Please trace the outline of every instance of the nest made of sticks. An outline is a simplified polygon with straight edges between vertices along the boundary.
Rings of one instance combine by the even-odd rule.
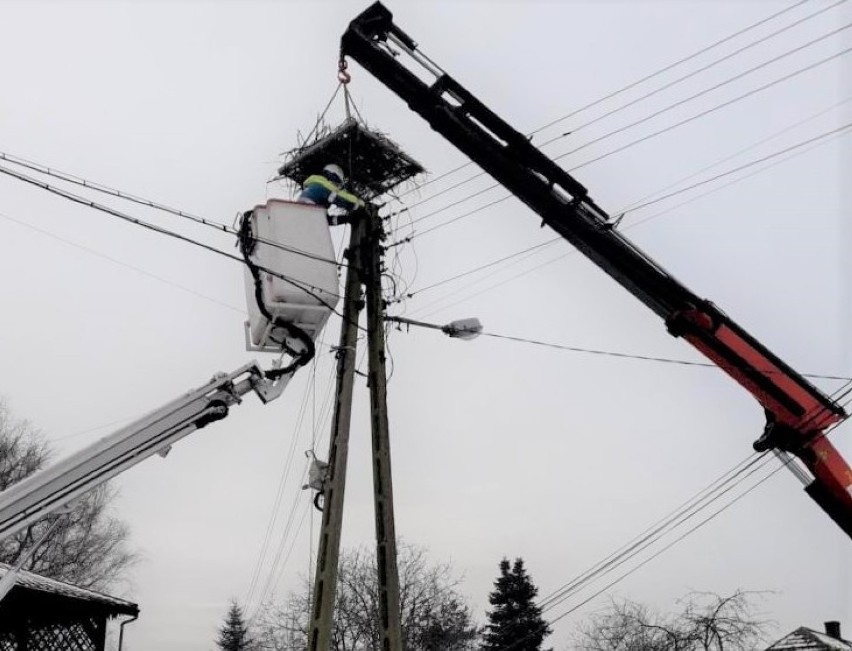
[[[347,189],[366,201],[384,194],[425,171],[421,165],[405,153],[384,134],[367,128],[352,117],[336,128],[320,132],[312,142],[287,153],[287,160],[278,170],[279,174],[301,185],[308,176],[320,173],[325,165],[333,163],[339,165],[348,175]]]

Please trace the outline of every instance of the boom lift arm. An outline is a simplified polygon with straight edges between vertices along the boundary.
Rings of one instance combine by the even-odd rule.
[[[772,449],[795,454],[814,475],[805,490],[852,538],[852,470],[826,437],[827,430],[848,417],[842,407],[797,373],[712,303],[694,294],[616,229],[610,216],[592,200],[585,187],[530,143],[527,137],[511,127],[419,50],[417,44],[393,22],[393,14],[378,1],[351,22],[341,41],[341,57],[350,56],[401,98],[436,130],[534,211],[551,227],[662,318],[669,332],[688,341],[744,387],[763,405],[768,421],[762,437],[753,445],[757,451]],[[403,51],[418,67],[419,76],[399,61]]]
[[[167,404],[61,461],[11,486],[0,494],[0,542],[83,494],[156,453],[165,456],[173,443],[210,423],[227,417],[230,406],[240,404],[242,396],[252,391],[266,404],[280,396],[293,374],[263,370],[253,361],[228,374],[217,374],[206,384]]]

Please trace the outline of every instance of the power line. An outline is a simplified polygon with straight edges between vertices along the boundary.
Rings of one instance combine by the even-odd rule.
[[[547,624],[551,625],[561,620],[595,598],[613,587],[643,567],[710,522],[729,508],[738,502],[780,471],[784,466],[782,465],[772,471],[727,503],[649,557],[614,580],[578,604],[550,620]]]
[[[852,127],[852,122],[850,122],[766,155],[659,197],[629,206],[614,213],[622,215],[639,210],[679,195],[720,179],[800,149],[809,145],[813,145],[828,138],[841,135]],[[565,241],[560,237],[556,237],[545,242],[509,255],[470,270],[460,273],[407,294],[404,298],[412,298],[424,291],[434,288],[459,279],[533,251],[541,251],[545,247],[558,241]],[[638,223],[643,223],[648,220],[643,220]]]
[[[852,121],[834,129],[829,130],[818,135],[731,169],[708,178],[697,182],[676,191],[671,192],[654,199],[632,206],[629,210],[633,212],[657,203],[738,172],[742,171],[755,165],[769,161],[782,155],[823,140],[831,136],[838,135],[852,128]]]
[[[237,229],[222,223],[211,220],[132,194],[68,173],[16,156],[0,151],[0,159],[26,169],[110,196],[180,217],[211,228],[217,231],[237,236]],[[306,251],[261,237],[255,237],[256,241],[262,244],[294,254],[343,267],[349,266],[345,262],[328,259]]]
[[[282,541],[282,546],[280,547],[267,581],[262,592],[255,611],[249,622],[250,624],[257,615],[263,603],[277,584],[277,572],[285,567],[292,553],[301,530],[309,510],[313,507],[309,500],[303,508],[301,517],[298,522],[294,531],[292,541],[288,550],[284,553],[286,546],[283,544],[286,539],[286,534]],[[295,507],[291,513],[291,515],[295,515]],[[298,504],[294,501],[294,507]],[[295,522],[295,517],[291,519]]]
[[[557,237],[535,245],[523,250],[490,262],[467,271],[431,284],[405,295],[405,298],[411,298],[424,292],[477,272],[481,271],[522,255],[536,251],[540,251],[550,246],[559,241],[563,241],[561,237]]]
[[[747,174],[715,187],[709,191],[701,193],[675,205],[655,213],[633,222],[626,226],[624,230],[637,227],[671,212],[687,204],[705,197],[718,191],[757,175],[800,155],[808,152],[827,143],[830,139],[823,139],[822,141],[812,144],[805,149],[797,152]],[[634,212],[635,208],[629,207],[620,212],[624,213]],[[834,138],[844,134],[844,131],[831,136]],[[649,202],[649,205],[656,202]]]
[[[623,87],[578,108],[558,118],[539,127],[527,135],[531,136],[566,120],[584,111],[632,89],[683,64],[736,38],[808,2],[810,0],[799,0],[789,6],[751,24],[686,56],[651,73]],[[400,194],[400,196],[411,193],[457,172],[471,165],[471,160],[420,184]]]
[[[540,127],[533,134],[560,123],[576,115],[581,112],[634,88],[674,68],[714,49],[719,46],[780,16],[804,4],[810,0],[800,0],[791,5],[741,29],[713,43],[698,50],[694,53],[672,63],[622,88],[577,109]]]
[[[840,0],[835,3],[822,8],[811,14],[742,47],[706,65],[661,86],[616,108],[610,110],[574,128],[569,132],[550,138],[537,147],[541,148],[562,139],[598,122],[699,74],[798,25],[842,4],[848,0]],[[629,129],[737,80],[852,27],[850,23],[784,53],[686,98],[678,101],[643,118],[585,143],[568,153],[574,153],[605,139]],[[486,172],[480,172],[407,207],[403,211],[426,203],[469,182],[486,175]],[[480,195],[499,185],[490,186],[456,202],[417,218],[414,222],[426,219],[458,204]]]
[[[774,80],[721,103],[608,151],[568,169],[570,173],[678,128],[775,86],[849,53],[852,46],[841,51],[803,67]],[[651,114],[587,142],[573,149],[553,157],[553,161],[558,161],[614,135],[641,124],[669,110],[734,80],[748,73],[742,73],[723,82],[690,97],[670,105]],[[510,193],[485,205],[475,209],[409,237],[408,241],[437,230],[513,197]],[[494,189],[501,187],[501,183],[494,183],[479,191],[411,221],[413,223],[438,214],[449,208],[454,207]],[[840,31],[852,27],[852,22],[842,27],[781,56],[785,56],[820,41]],[[778,58],[747,71],[751,72],[776,60]]]
[[[278,518],[278,514],[283,495],[286,476],[282,474],[263,545],[252,578],[249,593],[253,597],[255,588],[259,579],[262,566],[275,524]],[[320,428],[325,428],[328,424],[330,417],[330,407],[332,403],[334,372],[334,366],[332,365],[323,393],[324,397],[318,420],[312,414],[312,449],[317,445],[316,426],[318,422]],[[294,430],[295,434],[300,430],[305,418],[308,395],[307,385],[303,397],[296,426]],[[281,539],[278,544],[278,549],[286,545],[287,538],[291,530],[289,523],[285,527]],[[290,463],[295,442],[298,437],[294,434],[291,450],[287,464],[286,475],[289,474]],[[277,572],[283,571],[283,566],[276,569],[274,565],[269,570],[270,576]],[[265,593],[261,593],[261,597],[258,601],[258,608],[263,602]],[[301,493],[300,488],[294,497],[294,501],[298,500]],[[264,585],[268,584],[270,580],[268,576]],[[276,552],[276,558],[280,557],[280,552]],[[246,597],[246,604],[250,601],[250,597]]]
[[[761,139],[751,143],[746,147],[740,149],[675,181],[652,193],[647,194],[615,212],[615,214],[621,214],[635,210],[637,205],[685,182],[730,160],[780,136],[796,128],[828,113],[852,101],[852,95],[828,107],[784,127]]]
[[[651,356],[604,350],[572,346],[514,336],[482,331],[480,335],[498,339],[528,344],[565,351],[618,358],[648,361],[686,366],[690,366],[715,369],[719,370],[719,366],[713,363],[692,361],[654,356]],[[822,379],[852,382],[852,378],[845,376],[841,376],[807,373],[801,373],[800,375],[814,379]],[[441,325],[433,324],[428,324],[429,328],[441,329]],[[414,322],[409,325],[419,325]]]
[[[306,383],[301,401],[289,448],[279,481],[270,516],[258,556],[244,601],[248,605],[254,594],[255,589],[268,548],[275,525],[278,519],[279,509],[283,496],[285,486],[290,474],[301,427],[305,417],[308,402],[309,388]]]
[[[0,173],[7,175],[71,201],[105,213],[160,234],[168,236],[243,264],[244,260],[240,257],[176,232],[139,219],[110,207],[50,185],[28,176],[0,166]],[[336,309],[318,294],[322,289],[287,276],[265,267],[258,266],[259,270],[281,279],[308,294],[340,316]],[[339,299],[339,295],[328,294]]]
[[[647,540],[689,510],[741,474],[757,462],[757,455],[753,453],[694,494],[662,518],[653,523],[639,534],[606,557],[547,595],[540,600],[539,604],[542,608],[546,609],[567,591],[576,587],[580,581],[588,581],[590,577],[611,565],[611,561],[619,559]]]
[[[630,354],[626,353],[575,347],[512,336],[481,331],[480,335],[506,340],[573,352],[632,359],[672,364],[720,369],[715,363],[697,362],[668,358]],[[852,381],[851,377],[809,373],[801,373],[802,376],[814,379],[822,379],[844,381]]]
[[[130,264],[91,248],[72,241],[23,221],[14,218],[4,213],[0,213],[1,218],[19,225],[78,249],[106,260],[115,264],[137,272],[193,295],[226,308],[232,311],[245,315],[247,311],[224,302],[218,299],[204,294],[166,278]]]
[[[609,574],[634,558],[673,531],[695,517],[765,467],[773,458],[766,453],[758,456],[753,455],[747,459],[747,463],[733,475],[704,495],[676,511],[660,524],[651,528],[650,532],[642,534],[623,551],[600,563],[597,568],[578,577],[563,586],[543,606],[543,612],[550,611],[598,579]]]
[[[512,651],[528,638],[541,632],[545,627],[549,627],[580,608],[616,585],[658,557],[714,519],[780,471],[786,465],[782,464],[720,508],[656,552],[597,591],[576,605],[552,619],[546,621],[543,627],[535,630],[524,637],[502,648],[498,651]],[[608,570],[607,574],[616,569],[623,563],[619,563]],[[735,487],[740,482],[731,487]]]
[[[656,131],[646,135],[582,163],[567,171],[571,172],[625,150],[650,139],[669,132],[702,117],[740,101],[791,79],[799,75],[812,70],[833,60],[852,52],[852,46],[838,52],[785,75],[766,84],[760,86],[745,93]],[[594,142],[601,139],[596,139],[579,148],[566,152],[555,157],[554,160],[560,160]],[[852,22],[844,28],[852,26]]]
[[[740,48],[693,71],[661,86],[629,102],[602,114],[574,128],[569,132],[547,141],[549,143],[566,136],[573,134],[606,118],[630,107],[701,73],[709,69],[777,36],[846,2],[848,0],[839,0],[833,4],[828,5],[808,15]],[[674,107],[717,89],[775,62],[849,28],[850,25],[846,25],[798,47],[787,51],[776,57],[762,63],[722,82],[701,91],[662,110],[667,111]]]

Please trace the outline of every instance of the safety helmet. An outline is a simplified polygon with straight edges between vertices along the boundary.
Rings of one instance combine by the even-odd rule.
[[[337,178],[331,180],[335,180],[342,185],[346,180],[345,175],[342,169],[339,165],[333,164],[327,164],[323,169],[324,174],[327,176],[331,175]]]

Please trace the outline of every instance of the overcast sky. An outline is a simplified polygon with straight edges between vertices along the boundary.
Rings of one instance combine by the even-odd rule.
[[[393,367],[389,396],[398,534],[464,574],[463,590],[481,618],[500,558],[522,556],[543,596],[562,586],[746,458],[763,425],[762,410],[744,390],[715,369],[591,355],[484,337],[466,344],[423,329],[390,336]],[[365,2],[199,2],[1,2],[0,150],[229,224],[236,213],[291,190],[269,181],[283,152],[310,130],[335,88],[339,36]],[[0,343],[0,389],[17,415],[31,418],[65,454],[93,441],[114,427],[256,357],[243,349],[243,270],[238,264],[1,177],[0,187],[0,292],[5,316]],[[123,595],[139,604],[142,617],[126,629],[127,650],[210,650],[230,598],[246,599],[288,459],[277,517],[248,613],[262,594],[285,595],[310,568],[309,554],[319,521],[300,486],[306,448],[326,456],[331,356],[324,347],[314,369],[302,369],[280,400],[265,407],[251,396],[226,419],[179,443],[166,460],[152,459],[120,477],[118,509],[143,557]],[[791,153],[626,215],[621,228],[680,280],[715,303],[802,372],[852,377],[848,132]],[[850,28],[632,127],[628,125],[852,22],[850,4],[811,0],[695,59],[534,135],[535,143],[572,131],[544,149],[553,156],[583,147],[561,160],[612,214],[658,191],[690,185],[852,122],[850,55],[842,56],[598,161],[589,161],[851,47]],[[786,1],[609,2],[395,2],[396,21],[445,69],[519,130],[531,132],[793,4]],[[490,332],[591,349],[702,361],[684,342],[670,338],[657,317],[563,242],[417,294],[417,290],[553,238],[528,209],[511,199],[427,234],[425,230],[504,196],[493,189],[419,222],[393,268],[414,295],[393,311],[437,323],[477,315]],[[760,606],[777,624],[776,634],[838,618],[852,637],[852,545],[785,470],[606,592],[666,609],[689,590],[768,590]],[[364,116],[437,176],[466,160],[370,75],[353,63],[351,93]],[[368,546],[373,539],[367,391],[358,379],[343,544]],[[417,219],[491,185],[486,176],[414,206],[476,172],[473,166],[403,197]],[[131,213],[234,253],[232,238],[167,215],[127,206]],[[826,11],[620,112],[586,123],[821,9]],[[545,613],[550,620],[568,611],[708,515],[713,507],[660,545]],[[556,623],[550,644],[562,650],[576,624],[607,603],[603,594]],[[834,444],[852,459],[852,429],[844,424],[833,435]],[[774,462],[732,491],[735,496],[776,467]],[[339,320],[330,320],[325,343],[337,340]],[[406,215],[397,221],[399,236],[411,234]],[[344,116],[338,101],[328,115],[333,124]],[[827,393],[843,382],[814,380]]]

